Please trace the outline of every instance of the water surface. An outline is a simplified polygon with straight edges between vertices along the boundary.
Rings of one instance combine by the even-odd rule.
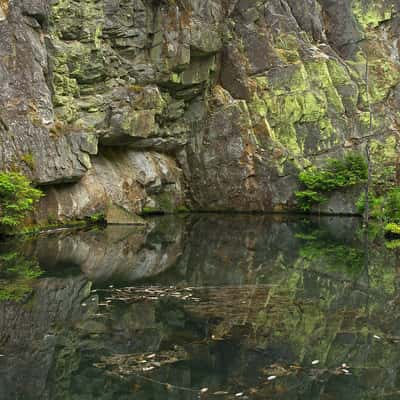
[[[116,227],[43,235],[32,240],[1,244],[0,295],[0,399],[69,399],[78,400],[105,399],[173,400],[199,399],[352,399],[400,399],[400,251],[388,249],[377,241],[366,242],[360,230],[360,220],[351,218],[323,218],[307,219],[290,217],[200,215],[180,217],[159,217],[150,220],[147,227]]]

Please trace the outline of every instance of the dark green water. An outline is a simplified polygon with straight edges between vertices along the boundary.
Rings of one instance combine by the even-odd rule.
[[[59,399],[89,400],[94,399],[182,400],[197,399],[295,399],[314,400],[400,399],[400,250],[390,250],[382,243],[364,240],[358,219],[344,218],[303,219],[284,217],[203,215],[190,217],[160,217],[150,221],[147,228],[116,227],[71,233],[64,231],[23,242],[1,244],[0,294],[0,398],[4,400]]]

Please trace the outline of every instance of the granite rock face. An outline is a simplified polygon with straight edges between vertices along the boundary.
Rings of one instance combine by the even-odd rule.
[[[169,212],[185,207],[204,210],[284,210],[294,207],[298,171],[313,165],[321,165],[327,157],[339,157],[349,150],[363,151],[366,141],[371,140],[374,162],[389,168],[397,164],[400,117],[400,3],[396,0],[309,0],[302,2],[295,0],[159,0],[92,0],[16,1],[0,0],[0,86],[0,168],[20,168],[37,183],[50,185],[48,198],[43,201],[43,216],[49,207],[55,218],[77,218],[106,209],[112,203],[130,212],[156,211]],[[370,130],[370,106],[373,113],[372,126]],[[365,82],[368,63],[368,90]]]

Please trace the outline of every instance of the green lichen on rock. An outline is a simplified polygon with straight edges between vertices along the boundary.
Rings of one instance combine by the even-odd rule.
[[[283,33],[275,38],[275,42],[274,49],[276,53],[281,60],[286,63],[295,63],[302,59],[301,58],[299,52],[299,38],[294,35],[290,33]]]
[[[298,63],[287,67],[277,75],[273,73],[268,76],[256,76],[255,81],[257,90],[250,105],[253,120],[258,121],[260,117],[265,119],[271,130],[271,136],[283,145],[294,155],[301,156],[307,151],[306,147],[312,140],[305,137],[308,125],[313,125],[312,131],[316,129],[320,131],[320,139],[313,145],[317,151],[323,150],[324,142],[332,144],[336,142],[338,134],[332,119],[338,118],[345,113],[345,107],[335,85],[339,86],[351,83],[350,78],[345,69],[334,60],[316,59],[305,63]]]
[[[353,0],[352,5],[353,14],[364,30],[372,29],[377,27],[383,22],[391,19],[393,15],[393,7],[394,3],[390,4],[390,2],[377,2],[373,0],[367,0],[369,1],[361,0]]]

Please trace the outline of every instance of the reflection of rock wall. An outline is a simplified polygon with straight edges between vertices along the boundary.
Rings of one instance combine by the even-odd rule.
[[[340,248],[351,243],[357,248],[360,246],[354,234],[359,223],[358,219],[345,218],[341,219],[321,218],[307,228],[300,220],[295,218],[242,215],[233,216],[213,215],[208,216],[197,215],[183,218],[159,217],[148,220],[148,225],[144,227],[110,226],[104,229],[61,233],[40,236],[35,240],[26,242],[24,252],[37,258],[41,267],[47,270],[54,270],[73,266],[78,267],[93,281],[98,282],[117,280],[129,282],[156,276],[157,283],[174,284],[174,280],[181,280],[189,285],[220,284],[237,284],[252,283],[255,278],[266,277],[276,266],[291,265],[298,257],[298,252],[312,242],[304,242],[297,234],[309,229],[312,237],[314,230],[324,232],[324,238],[316,237],[322,248],[331,246]]]
[[[9,400],[17,398],[51,400],[51,395],[48,380],[52,372],[54,357],[57,352],[58,336],[59,329],[64,329],[82,317],[82,311],[81,302],[90,294],[90,286],[84,277],[58,279],[52,278],[39,280],[35,287],[34,294],[26,304],[21,304],[9,302],[0,302],[0,354],[5,355],[0,358],[0,390],[2,399]]]
[[[300,2],[296,0],[245,0],[115,1],[73,0],[46,2],[35,0],[3,1],[0,16],[1,45],[0,80],[0,168],[19,167],[38,182],[53,185],[43,207],[51,218],[73,218],[104,210],[111,201],[131,212],[176,210],[185,205],[200,209],[225,210],[279,210],[293,207],[299,169],[314,164],[321,164],[327,156],[337,156],[350,149],[362,149],[367,137],[371,135],[374,161],[380,166],[394,166],[398,152],[399,120],[399,4],[397,0],[328,0]],[[365,86],[365,63],[369,59],[369,97]],[[369,129],[368,97],[374,114],[371,133]],[[336,211],[341,211],[342,204],[335,202]]]
[[[173,391],[154,383],[137,379],[128,371],[138,366],[133,361],[144,358],[156,363],[163,354],[180,361],[158,366],[147,374],[156,380],[186,387],[204,387],[236,393],[239,388],[255,388],[254,399],[292,399],[300,393],[306,398],[365,398],[367,393],[373,393],[374,398],[397,390],[398,348],[399,306],[395,255],[375,244],[371,251],[368,269],[360,249],[362,245],[355,234],[359,219],[319,218],[312,221],[283,216],[271,218],[256,215],[208,216],[197,215],[185,219],[159,218],[147,228],[108,227],[103,231],[75,232],[41,238],[26,244],[25,252],[36,255],[49,274],[57,268],[78,264],[90,278],[98,281],[123,279],[132,280],[161,272],[156,278],[149,278],[148,283],[155,282],[173,297],[160,296],[155,288],[129,291],[133,302],[122,303],[123,290],[105,289],[88,298],[87,281],[81,277],[39,279],[32,298],[26,304],[0,303],[0,353],[7,357],[0,357],[0,391],[6,400],[16,399],[15,393],[27,400],[132,398],[139,399],[193,399],[192,393]],[[345,361],[350,367],[353,375],[337,376],[334,370]],[[278,385],[265,385],[266,376],[279,375]],[[172,295],[177,293],[191,294],[196,300]],[[302,364],[302,370],[288,368],[293,363]],[[314,359],[320,360],[320,366],[310,366]],[[288,388],[283,398],[281,387]],[[323,373],[315,379],[319,367]],[[110,296],[115,300],[104,305]],[[340,397],[344,387],[347,394]],[[103,368],[93,367],[99,362]],[[155,357],[145,358],[153,352]]]
[[[110,226],[103,230],[93,230],[57,235],[43,236],[28,244],[26,251],[37,258],[41,266],[47,269],[58,269],[64,267],[78,266],[91,281],[102,282],[109,279],[125,281],[132,281],[156,275],[174,265],[183,252],[185,234],[183,221],[164,217],[150,222],[146,227]]]

